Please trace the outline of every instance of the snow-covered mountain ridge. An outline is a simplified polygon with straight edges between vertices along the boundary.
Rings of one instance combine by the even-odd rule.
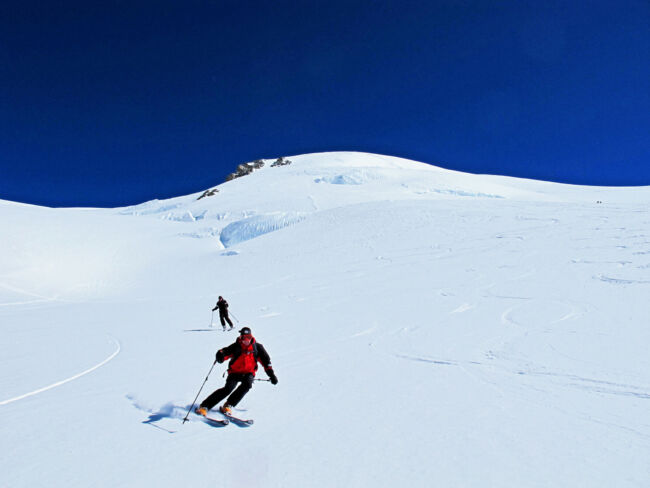
[[[0,201],[0,409],[1,487],[66,486],[324,487],[341,486],[575,487],[646,486],[650,475],[650,368],[647,294],[650,286],[650,188],[593,188],[456,172],[398,158],[357,153],[327,153],[289,157],[291,165],[263,168],[219,186],[214,195],[198,199],[204,192],[117,209],[51,209]],[[194,418],[183,426],[180,421],[214,360],[214,352],[234,340],[235,333],[209,327],[216,295],[226,296],[238,326],[248,324],[270,353],[280,384],[258,383],[239,406],[257,421],[252,428],[212,428]],[[200,398],[222,385],[224,366],[216,366]]]
[[[275,168],[268,164],[243,179],[218,187],[219,191],[210,198],[201,198],[205,192],[161,201],[156,200],[120,210],[121,214],[146,215],[182,222],[200,222],[204,224],[184,234],[191,237],[221,237],[221,244],[226,247],[303,220],[308,215],[316,212],[358,203],[388,200],[434,200],[461,197],[480,199],[494,198],[546,202],[602,203],[638,202],[649,199],[650,188],[606,188],[573,186],[506,177],[462,173],[400,158],[361,153],[338,152],[288,157],[295,164]],[[240,189],[255,187],[255,192]],[[275,160],[259,160],[270,164]]]
[[[603,194],[609,198],[608,203],[633,202],[648,195],[648,187],[594,187],[562,184],[493,175],[475,175],[441,168],[427,164],[395,157],[353,152],[331,152],[287,157],[295,165],[272,167],[273,160],[258,160],[267,164],[239,181],[230,182],[232,186],[221,185],[221,191],[229,187],[234,194],[239,185],[254,184],[250,182],[251,176],[261,187],[255,203],[273,204],[272,192],[281,187],[286,198],[304,198],[322,194],[329,196],[327,203],[331,204],[331,191],[339,191],[334,197],[350,194],[353,199],[411,198],[420,197],[442,198],[452,196],[495,198],[513,198],[546,201],[580,201],[592,203],[603,200]],[[201,193],[162,201],[168,204],[159,206],[161,211],[201,195]],[[129,207],[137,213],[142,206],[145,213],[152,212],[157,203],[148,202],[139,206]],[[339,189],[323,188],[328,185],[337,185]],[[356,188],[345,190],[350,186],[362,186],[363,190]],[[268,198],[268,202],[261,200]]]

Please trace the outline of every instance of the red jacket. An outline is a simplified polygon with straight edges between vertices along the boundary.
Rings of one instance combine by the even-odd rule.
[[[263,366],[267,374],[273,371],[270,357],[262,344],[257,343],[253,337],[249,346],[244,346],[239,337],[236,342],[218,351],[224,360],[230,359],[228,374],[255,374],[258,368],[258,362]]]

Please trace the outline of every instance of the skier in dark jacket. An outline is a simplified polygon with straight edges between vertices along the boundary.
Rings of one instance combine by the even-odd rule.
[[[220,295],[216,304],[212,311],[219,310],[220,321],[225,332],[226,329],[226,325],[225,327],[226,321],[230,326],[229,330],[232,330],[233,324],[229,317],[228,310],[228,302]]]
[[[258,362],[262,365],[272,384],[277,384],[278,380],[272,368],[270,357],[262,344],[256,342],[249,327],[244,327],[239,331],[240,335],[234,343],[216,352],[216,362],[222,363],[226,360],[230,359],[228,374],[225,385],[221,388],[215,391],[204,400],[196,410],[197,414],[206,416],[208,411],[228,396],[227,400],[224,405],[220,407],[220,411],[225,414],[232,414],[232,407],[236,406],[251,388],[258,368]]]

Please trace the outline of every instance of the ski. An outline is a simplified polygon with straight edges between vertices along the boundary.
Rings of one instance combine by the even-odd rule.
[[[244,427],[253,425],[254,421],[253,419],[243,419],[233,416],[233,415],[222,412],[220,412],[226,419],[231,421],[236,424]]]
[[[224,426],[228,425],[230,420],[226,419],[217,419],[210,417],[205,416],[204,418],[207,423],[218,424]]]
[[[220,419],[209,417],[206,414],[205,416],[198,413],[194,412],[197,416],[201,417],[206,423],[211,424],[217,424],[223,426],[225,426],[229,424],[229,420],[227,419]]]

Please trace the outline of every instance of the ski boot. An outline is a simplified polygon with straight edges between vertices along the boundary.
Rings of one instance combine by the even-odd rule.
[[[204,407],[200,407],[200,406],[195,409],[195,413],[202,416],[207,417],[207,409]]]
[[[232,407],[228,404],[227,403],[220,407],[220,412],[226,415],[232,415]]]

